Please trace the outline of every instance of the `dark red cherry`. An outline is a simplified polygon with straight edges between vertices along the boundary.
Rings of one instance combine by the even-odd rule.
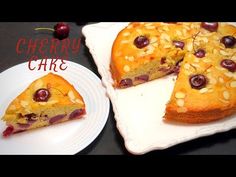
[[[61,115],[57,115],[51,118],[50,117],[49,123],[52,124],[61,120],[67,115],[65,114],[59,114]]]
[[[34,113],[29,113],[31,114],[26,114],[25,116],[27,120],[27,121],[32,122],[36,121],[37,119],[37,115]]]
[[[82,115],[85,114],[85,109],[78,109],[74,110],[69,116],[69,119],[73,119],[78,118]]]
[[[205,57],[205,53],[206,53],[204,49],[198,49],[194,54],[196,57],[201,58]]]
[[[231,72],[235,72],[236,70],[236,64],[233,60],[227,59],[223,59],[220,64],[221,64],[221,66],[225,68],[229,71]]]
[[[142,75],[135,77],[135,80],[141,81],[145,82],[149,80],[149,75],[143,74],[145,75]]]
[[[47,102],[50,97],[50,93],[48,89],[42,88],[43,89],[38,89],[35,93],[33,97],[34,101],[39,102]]]
[[[207,80],[205,76],[201,74],[194,74],[196,75],[192,75],[189,79],[190,84],[193,89],[200,89],[205,87],[207,83]]]
[[[183,49],[185,45],[185,43],[181,41],[178,41],[174,40],[173,43],[174,44],[176,48],[179,48]]]
[[[135,46],[140,49],[146,47],[149,43],[149,39],[145,36],[139,36],[135,38],[134,43]]]
[[[232,36],[225,36],[219,41],[224,44],[226,48],[230,48],[234,47],[234,46],[236,42],[236,38]]]
[[[202,22],[201,25],[201,27],[211,32],[213,32],[217,31],[218,27],[218,22]]]
[[[70,29],[68,24],[62,23],[57,23],[54,27],[54,36],[59,39],[60,39],[60,40],[68,37],[69,35]]]
[[[121,88],[125,87],[129,87],[133,85],[132,79],[126,78],[128,79],[122,79],[120,82],[120,87],[123,87]]]
[[[13,133],[14,129],[13,126],[8,126],[3,132],[2,134],[4,138],[5,137],[9,136]]]

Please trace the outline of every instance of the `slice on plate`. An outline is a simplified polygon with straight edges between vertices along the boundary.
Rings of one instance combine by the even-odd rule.
[[[50,73],[32,82],[19,96],[18,96],[12,101],[8,107],[2,120],[5,121],[8,127],[6,129],[3,133],[5,137],[15,133],[50,125],[67,121],[80,118],[86,114],[85,105],[83,98],[81,96],[69,82],[60,76],[52,73]]]

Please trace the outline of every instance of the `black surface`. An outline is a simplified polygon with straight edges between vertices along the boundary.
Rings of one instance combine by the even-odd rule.
[[[14,23],[1,22],[0,25],[0,52],[1,56],[0,63],[0,72],[20,63],[27,61],[25,54],[19,55],[16,52],[16,44],[19,38],[26,37],[24,38],[31,39],[52,38],[52,32],[35,32],[33,28],[40,27],[53,27],[56,23],[52,22],[30,23],[31,22],[24,23],[20,22]],[[147,155],[180,154],[191,154],[195,155],[199,154],[203,155],[212,154],[236,154],[236,130],[232,130],[227,132],[201,138],[177,145],[168,149],[164,150],[155,151],[147,153]],[[115,155],[126,154],[130,155],[125,148],[123,139],[120,135],[116,127],[116,123],[114,119],[114,114],[112,110],[112,104],[109,115],[108,120],[103,130],[97,138],[90,145],[77,154],[82,155],[87,154],[96,155],[94,154],[103,155]],[[96,65],[95,65],[91,56],[87,48],[84,43],[84,38],[82,37],[81,30],[82,26],[78,25],[78,23],[73,23],[69,23],[71,30],[69,38],[81,38],[81,45],[78,54],[69,53],[69,60],[73,61],[82,65],[86,67],[92,71],[100,77],[97,71]],[[51,54],[46,53],[47,57]]]

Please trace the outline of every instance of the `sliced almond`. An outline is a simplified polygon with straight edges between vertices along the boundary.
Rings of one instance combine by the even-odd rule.
[[[167,48],[171,48],[171,45],[169,44],[167,44],[162,47],[166,49]]]
[[[224,79],[221,77],[218,78],[219,82],[223,84],[224,83]]]
[[[51,105],[59,102],[58,100],[50,100],[52,101],[49,101],[46,103]]]
[[[43,82],[40,78],[39,80],[37,80],[34,86],[34,89],[35,91],[43,87]]]
[[[181,99],[185,98],[186,94],[185,96],[185,93],[181,92],[176,92],[175,96],[177,99]]]
[[[152,26],[154,24],[152,23],[147,23],[143,26],[147,27],[148,26]]]
[[[210,80],[210,84],[214,85],[218,82],[217,81],[215,78],[211,77]]]
[[[232,81],[230,84],[230,87],[235,88],[236,88],[236,81]]]
[[[68,93],[68,95],[70,99],[70,100],[74,100],[75,98],[74,94],[72,90],[71,89]]]
[[[157,37],[151,37],[150,39],[150,43],[154,43],[157,42]]]
[[[162,33],[160,37],[162,40],[171,41],[170,36],[165,33]]]
[[[206,43],[208,43],[208,39],[205,37],[204,37],[200,39],[202,40],[202,41]]]
[[[17,118],[17,123],[23,124],[27,124],[29,122],[24,118],[19,118],[18,120]]]
[[[130,32],[127,32],[123,33],[123,36],[129,36],[130,34]]]
[[[154,47],[158,47],[158,43],[156,42],[152,44]]]
[[[230,103],[229,102],[229,101],[219,98],[218,99],[218,100],[226,104]]]
[[[176,34],[179,36],[182,36],[182,32],[178,30],[176,30]]]
[[[168,26],[163,26],[163,30],[165,31],[169,31],[169,30]]]
[[[155,26],[147,26],[144,28],[149,29],[155,29]]]
[[[228,91],[224,91],[223,94],[224,99],[229,100],[230,96],[230,95]]]
[[[217,49],[213,49],[213,54],[218,54],[218,50]]]
[[[140,34],[142,34],[142,30],[140,29],[136,29],[136,32]]]
[[[177,107],[177,112],[179,113],[183,113],[187,112],[187,108],[183,107],[179,107],[178,109]]]
[[[188,63],[187,62],[184,66],[185,69],[189,70],[190,68],[190,64]]]
[[[125,59],[132,62],[133,60],[134,62],[134,57],[132,56],[125,56]]]
[[[206,63],[210,63],[211,61],[212,60],[205,58],[207,59],[203,59],[203,62]]]
[[[22,107],[26,108],[29,104],[27,101],[22,100],[20,103]]]
[[[234,74],[230,72],[224,72],[224,75],[230,78],[234,76]]]
[[[125,72],[129,72],[130,71],[130,67],[127,65],[126,64],[123,68],[123,69]]]
[[[123,40],[122,39],[121,44],[129,43],[129,41],[127,40]]]
[[[183,107],[184,105],[184,100],[182,99],[177,99],[176,103],[179,107]]]
[[[218,51],[220,52],[220,54],[225,56],[230,55],[228,53],[223,50]]]
[[[221,71],[225,71],[226,69],[222,67],[216,66],[215,67],[216,69]]]
[[[197,58],[196,59],[195,57],[194,62],[199,63],[200,60]]]
[[[199,90],[200,93],[204,93],[208,92],[208,88],[203,88]]]
[[[188,51],[192,51],[193,50],[193,46],[191,42],[187,44],[186,48]]]
[[[80,99],[76,99],[75,102],[80,104],[84,104]]]

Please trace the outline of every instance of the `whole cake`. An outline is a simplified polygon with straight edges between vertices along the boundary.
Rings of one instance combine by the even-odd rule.
[[[166,107],[165,119],[179,121],[189,123],[203,123],[223,118],[236,112],[236,50],[235,43],[236,27],[225,23],[209,22],[196,22],[192,23],[188,22],[184,23],[179,22],[175,23],[131,23],[119,33],[113,44],[111,62],[111,71],[114,82],[114,87],[119,88],[125,88],[152,80],[174,72],[179,74],[178,75],[171,98]]]
[[[60,76],[52,73],[50,73],[34,81],[18,96],[10,103],[2,119],[4,121],[5,121],[8,127],[6,129],[3,133],[5,137],[15,133],[37,128],[67,121],[80,118],[86,114],[85,104],[81,96],[69,82]]]

